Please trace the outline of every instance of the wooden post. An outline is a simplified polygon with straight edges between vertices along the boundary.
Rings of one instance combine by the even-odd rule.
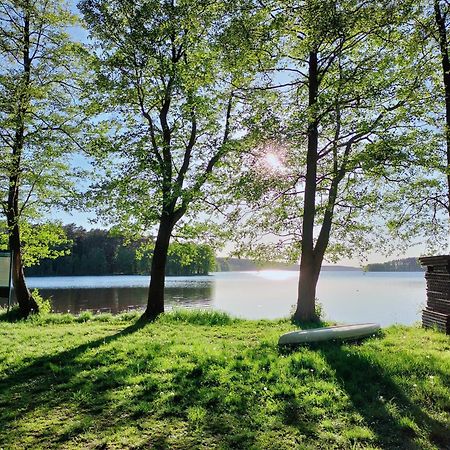
[[[7,311],[9,312],[11,301],[11,282],[12,260],[12,255],[10,251],[0,251],[0,298],[8,298]]]
[[[441,255],[439,256],[423,257],[419,258],[420,264],[427,267],[425,276],[427,283],[427,303],[426,307],[423,311],[422,318],[422,323],[424,327],[436,327],[441,331],[450,334],[450,255]]]

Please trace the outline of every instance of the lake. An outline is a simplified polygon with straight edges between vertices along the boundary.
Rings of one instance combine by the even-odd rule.
[[[419,272],[396,273],[392,272],[332,271],[323,271],[318,286],[317,296],[323,307],[325,318],[337,322],[362,322],[373,321],[385,326],[396,323],[411,324],[420,320],[421,310],[425,306],[426,296],[424,274]],[[252,272],[228,272],[214,273],[208,276],[188,277],[166,277],[166,301],[167,309],[178,307],[213,308],[227,312],[234,316],[253,319],[265,318],[270,319],[288,316],[296,300],[298,273],[294,271],[263,270]],[[84,310],[99,311],[116,313],[145,307],[149,277],[145,276],[87,276],[85,277],[54,277],[28,278],[29,288],[38,288],[44,297],[51,297],[54,311],[78,313]]]

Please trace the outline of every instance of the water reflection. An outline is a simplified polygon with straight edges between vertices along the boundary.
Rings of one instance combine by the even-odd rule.
[[[147,302],[148,288],[138,287],[131,288],[122,287],[109,288],[61,289],[40,289],[41,295],[45,298],[51,298],[54,312],[69,312],[76,313],[87,310],[97,312],[106,312],[117,313],[129,310],[140,309],[144,308]],[[213,284],[210,282],[199,285],[195,285],[179,287],[168,287],[165,291],[165,303],[168,309],[175,307],[193,307],[208,308],[211,306],[213,297]]]
[[[422,273],[367,273],[350,271],[348,272],[324,272],[319,279],[317,295],[323,307],[325,319],[341,323],[377,322],[384,326],[395,323],[410,324],[420,320],[420,312],[426,300],[425,280]],[[240,272],[216,273],[210,276],[194,277],[167,277],[166,282],[166,305],[168,310],[174,307],[187,307],[212,308],[224,311],[232,315],[252,319],[268,319],[286,317],[296,302],[298,275],[295,271],[263,271],[259,272]],[[53,309],[58,312],[71,312],[76,314],[83,310],[109,312],[116,313],[138,308],[142,309],[146,306],[149,278],[145,276],[101,276],[99,277],[54,277],[28,278],[30,289],[38,288],[44,298],[52,297]]]

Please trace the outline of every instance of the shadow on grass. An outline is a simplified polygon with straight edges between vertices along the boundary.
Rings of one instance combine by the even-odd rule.
[[[330,324],[318,318],[317,320],[313,321],[306,322],[298,321],[293,318],[291,318],[290,322],[298,328],[303,330],[308,329],[321,328],[330,326],[328,325]]]
[[[23,318],[20,313],[20,311],[18,307],[13,307],[8,310],[9,309],[1,308],[0,311],[0,322],[6,322],[13,323],[23,319]]]
[[[36,376],[44,370],[47,369],[49,364],[62,363],[68,364],[79,355],[89,350],[114,341],[120,338],[133,333],[144,327],[149,321],[141,317],[132,324],[117,333],[100,338],[93,341],[89,341],[71,349],[49,356],[47,355],[34,359],[31,364],[17,371],[10,372],[8,376],[0,380],[0,387],[13,383],[14,384],[19,382],[24,379],[28,379],[28,376]]]
[[[422,409],[414,404],[403,390],[387,375],[385,370],[375,361],[362,352],[358,352],[340,342],[312,344],[307,347],[321,353],[329,366],[335,373],[336,379],[348,396],[355,410],[359,412],[367,425],[375,435],[377,443],[381,448],[392,449],[403,449],[407,450],[423,448],[417,443],[418,429],[424,431],[428,439],[440,449],[450,449],[450,436],[447,426],[432,418]],[[296,351],[295,347],[281,347],[280,353],[286,355]],[[358,346],[361,342],[355,341],[353,345]]]
[[[166,373],[170,381],[161,380],[161,371],[155,370],[154,360],[165,355],[173,343],[146,342],[145,352],[132,353],[132,344],[124,349],[101,347],[136,332],[149,322],[140,320],[118,333],[88,342],[66,351],[37,358],[25,367],[10,372],[0,382],[0,447],[11,448],[25,436],[33,436],[32,445],[26,448],[58,448],[92,429],[96,430],[98,437],[84,438],[95,440],[92,448],[109,449],[106,434],[117,433],[135,427],[142,429],[140,422],[147,417],[155,422],[144,448],[172,448],[167,441],[171,433],[170,426],[178,421],[190,421],[193,425],[189,434],[183,433],[181,448],[195,448],[203,438],[198,436],[200,422],[211,435],[230,444],[235,440],[238,447],[244,442],[252,443],[254,433],[248,432],[246,424],[241,425],[241,416],[224,413],[222,402],[228,393],[227,388],[208,373],[209,367],[200,367],[199,360],[188,357],[162,371],[163,377]],[[247,392],[236,394],[233,403],[243,415],[251,402]],[[130,378],[140,375],[139,365],[145,377],[140,380],[138,392],[125,391],[130,387]],[[201,411],[210,409],[207,423],[203,423],[204,417],[196,412],[197,407]],[[241,428],[241,433],[229,437],[228,432]],[[114,400],[111,398],[117,393],[125,392],[124,396]],[[96,353],[86,354],[97,349]],[[31,428],[26,426],[32,422]]]
[[[410,417],[421,431],[425,430],[437,447],[444,450],[450,443],[442,425],[416,406],[385,372],[383,367],[358,350],[335,344],[312,347],[299,358],[281,357],[273,342],[261,342],[247,347],[247,341],[240,347],[219,348],[221,339],[212,332],[208,349],[194,342],[193,336],[202,336],[201,327],[189,336],[187,327],[182,329],[182,338],[174,339],[169,326],[156,340],[150,333],[140,333],[131,340],[118,340],[140,330],[146,323],[139,321],[116,334],[91,341],[60,353],[35,359],[27,366],[11,372],[0,383],[0,431],[9,441],[0,444],[6,448],[16,448],[11,443],[22,442],[23,437],[32,436],[33,444],[23,448],[62,448],[69,443],[84,448],[108,449],[111,442],[119,449],[123,438],[129,439],[123,448],[200,448],[217,447],[227,449],[265,448],[330,448],[320,439],[318,423],[321,419],[315,403],[306,399],[309,390],[314,388],[315,374],[323,367],[325,373],[319,381],[329,383],[321,388],[323,392],[339,383],[353,404],[347,409],[333,411],[339,421],[339,414],[348,415],[358,411],[375,436],[374,443],[385,449],[417,449],[415,430],[400,422],[398,415]],[[280,441],[286,433],[301,440]],[[305,440],[313,446],[303,446]],[[353,448],[347,444],[338,448]],[[322,411],[330,406],[324,403]],[[114,342],[114,346],[102,346]],[[296,389],[302,383],[303,390]]]
[[[77,358],[86,352],[117,340],[134,333],[149,323],[141,318],[119,332],[112,335],[108,335],[61,352],[36,358],[31,363],[17,370],[8,371],[8,375],[0,379],[0,424],[2,431],[7,433],[10,425],[19,417],[39,409],[48,409],[57,408],[62,400],[68,398],[67,383],[80,372],[86,369],[86,366],[77,362]]]

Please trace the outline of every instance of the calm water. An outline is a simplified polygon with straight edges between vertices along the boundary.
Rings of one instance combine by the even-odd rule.
[[[322,305],[327,319],[339,322],[356,322],[375,321],[384,326],[395,323],[410,324],[420,320],[420,311],[426,302],[424,273],[366,273],[355,271],[322,272],[319,282],[317,295]],[[262,271],[258,272],[241,272],[219,273],[201,277],[167,277],[166,282],[166,303],[168,308],[179,307],[195,307],[219,309],[240,317],[257,319],[286,317],[296,301],[296,295],[298,274],[293,271]],[[147,300],[147,290],[149,278],[145,276],[105,276],[101,277],[68,277],[28,278],[30,288],[39,288],[43,297],[51,297],[54,310],[60,312],[72,312],[77,313],[83,310],[119,312],[144,307]]]

